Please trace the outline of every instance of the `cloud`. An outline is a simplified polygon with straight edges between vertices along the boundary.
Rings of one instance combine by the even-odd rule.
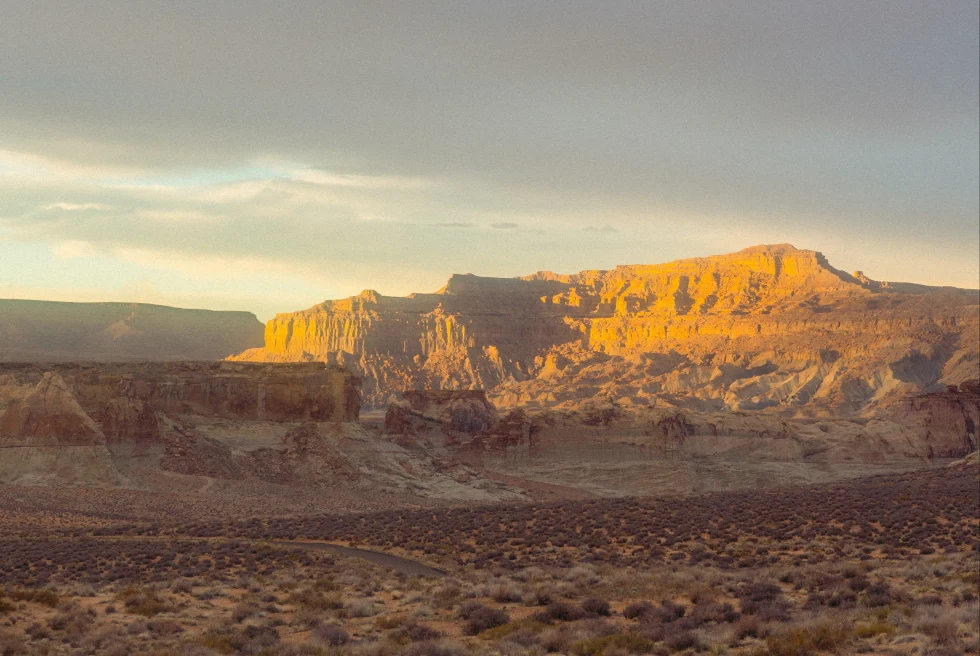
[[[104,286],[124,267],[145,267],[171,276],[173,286],[224,280],[221,268],[250,270],[249,294],[276,296],[260,280],[309,285],[330,294],[372,286],[390,292],[437,288],[453,269],[512,276],[541,268],[566,271],[615,265],[619,259],[651,262],[782,241],[839,252],[878,278],[976,284],[980,203],[976,2],[825,3],[747,1],[740,3],[592,2],[570,0],[560,13],[535,2],[501,8],[470,0],[443,6],[365,3],[331,6],[300,0],[286,14],[251,0],[231,4],[195,3],[173,13],[111,0],[50,11],[43,2],[21,3],[0,21],[0,191],[1,279],[38,274],[32,255],[14,263],[8,244],[43,248],[66,286],[97,258],[107,258]],[[911,269],[908,244],[946,254],[946,265],[934,271]],[[596,234],[624,234],[613,254]]]
[[[445,228],[456,229],[468,229],[476,227],[474,224],[466,222],[450,221],[452,222],[444,222],[428,224],[431,227]]]
[[[87,257],[91,257],[97,253],[97,249],[91,244],[87,242],[78,240],[59,242],[54,248],[55,254],[62,259],[69,259]]]
[[[111,210],[111,206],[101,203],[79,203],[59,202],[43,206],[41,209],[45,211],[56,210],[60,210],[68,212],[79,211],[92,211]]]
[[[333,173],[328,171],[316,169],[299,169],[290,171],[290,178],[297,181],[326,186],[351,187],[366,189],[421,189],[432,185],[434,181],[417,178],[393,176],[379,176]]]

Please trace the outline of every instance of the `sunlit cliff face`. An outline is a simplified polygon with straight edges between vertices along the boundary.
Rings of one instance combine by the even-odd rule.
[[[594,397],[644,403],[666,394],[682,405],[707,410],[826,405],[852,412],[925,389],[941,380],[956,382],[977,376],[978,292],[863,280],[832,268],[821,254],[781,245],[752,248],[730,255],[567,275],[540,272],[519,280],[455,275],[441,292],[394,299],[369,291],[344,301],[329,301],[304,311],[279,315],[267,323],[265,348],[243,352],[238,359],[265,361],[319,360],[342,363],[365,374],[365,402],[382,406],[394,394],[413,387],[486,388],[501,405],[555,405]]]

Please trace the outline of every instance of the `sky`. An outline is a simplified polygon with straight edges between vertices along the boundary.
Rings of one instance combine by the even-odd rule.
[[[262,319],[370,288],[391,296],[439,289],[453,272],[512,277],[540,270],[567,272],[733,252],[752,245],[784,242],[823,252],[834,266],[878,279],[980,287],[980,145],[978,4],[975,0],[720,2],[472,2],[180,1],[0,1],[0,298],[148,302],[189,307],[252,310]]]

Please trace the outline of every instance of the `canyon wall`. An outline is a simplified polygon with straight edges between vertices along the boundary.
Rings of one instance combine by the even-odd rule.
[[[262,345],[262,325],[252,313],[181,309],[156,305],[132,303],[78,303],[0,299],[0,361],[83,361],[158,360],[219,360],[245,349]]]
[[[486,389],[498,407],[562,408],[593,399],[638,406],[669,406],[703,411],[775,409],[816,416],[822,413],[870,413],[893,406],[910,394],[919,394],[977,377],[980,366],[980,291],[874,281],[860,272],[850,275],[833,268],[819,252],[780,245],[754,247],[733,254],[564,275],[547,272],[511,279],[456,275],[439,292],[392,299],[371,291],[340,301],[329,301],[301,312],[278,315],[265,326],[265,347],[247,350],[231,359],[262,362],[311,361],[342,363],[364,376],[364,402],[382,408],[406,388]]]
[[[214,362],[182,363],[75,363],[29,364],[0,363],[0,482],[34,485],[69,485],[108,486],[123,485],[133,462],[188,475],[240,478],[257,471],[264,472],[266,463],[241,457],[234,449],[207,435],[207,428],[230,420],[233,433],[248,425],[277,439],[274,423],[323,422],[338,424],[357,420],[360,406],[360,378],[343,369],[318,363],[255,365]]]
[[[7,395],[13,395],[18,388],[26,392],[49,379],[56,378],[58,386],[70,390],[73,398],[88,415],[100,422],[122,403],[120,399],[143,402],[157,411],[173,415],[187,414],[248,420],[283,421],[353,421],[358,418],[360,407],[360,379],[345,369],[320,363],[302,363],[267,365],[221,362],[151,363],[68,363],[34,364],[0,363],[0,383],[6,383]],[[12,398],[8,403],[8,412],[15,412],[19,404]]]

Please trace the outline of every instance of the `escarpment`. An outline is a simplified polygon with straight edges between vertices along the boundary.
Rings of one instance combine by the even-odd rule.
[[[197,310],[138,303],[80,303],[0,299],[0,362],[11,362],[201,360],[217,360],[262,343],[262,324],[249,312]]]
[[[231,359],[247,361],[315,361],[341,363],[364,376],[364,401],[370,407],[383,407],[405,389],[486,389],[498,407],[557,408],[595,398],[631,405],[686,408],[704,411],[774,409],[815,416],[827,411],[862,414],[893,406],[908,395],[921,394],[977,377],[980,364],[980,291],[874,281],[860,272],[850,275],[833,268],[819,252],[780,245],[752,247],[736,253],[655,265],[634,265],[567,275],[543,272],[512,280],[455,274],[439,292],[392,299],[371,291],[340,301],[329,301],[301,312],[278,315],[266,325],[264,348],[248,350]]]

